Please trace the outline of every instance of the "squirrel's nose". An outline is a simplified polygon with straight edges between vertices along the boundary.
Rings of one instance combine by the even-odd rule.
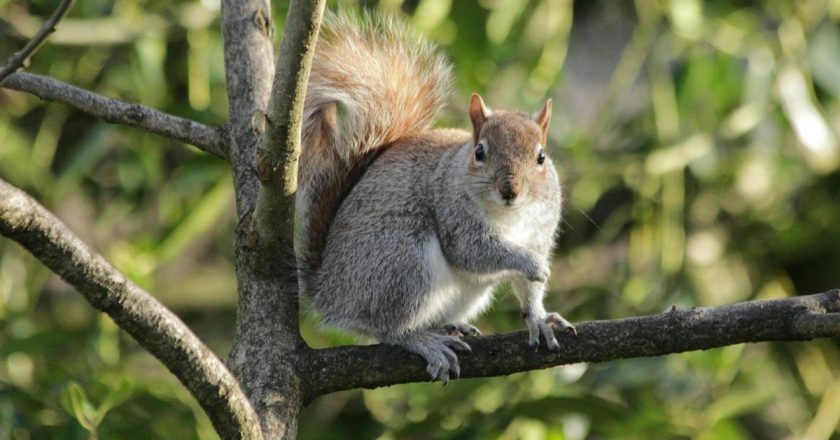
[[[517,197],[518,193],[517,189],[512,185],[510,181],[504,181],[499,188],[500,193],[502,197],[505,201],[509,201],[514,199]]]

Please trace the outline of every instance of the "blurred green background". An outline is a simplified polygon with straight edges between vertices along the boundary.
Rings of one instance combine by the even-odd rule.
[[[574,321],[615,318],[660,312],[671,305],[695,306],[814,293],[840,286],[840,0],[762,1],[639,0],[634,2],[550,0],[380,0],[342,5],[396,11],[445,51],[454,63],[458,86],[443,124],[467,127],[466,104],[470,91],[482,92],[489,105],[537,110],[547,96],[556,99],[550,146],[566,190],[566,212],[546,306]],[[840,438],[840,351],[835,340],[805,343],[743,345],[665,357],[563,367],[497,378],[346,392],[321,398],[303,412],[300,438],[480,438],[484,439],[683,438],[711,439]],[[212,156],[141,131],[107,124],[60,105],[0,88],[0,176],[34,195],[110,261],[179,314],[221,357],[230,350],[236,298],[232,254],[234,216],[231,180],[226,164]],[[217,438],[209,421],[192,398],[159,363],[17,245],[0,239],[0,439],[99,438]],[[220,124],[227,116],[218,0],[185,1],[79,0],[71,13],[28,69],[110,96],[137,102],[209,124]],[[0,55],[4,58],[24,44],[59,0],[0,1]],[[512,296],[501,294],[492,310],[476,324],[485,334],[523,329]],[[311,345],[319,347],[354,341],[349,335],[318,329],[316,319],[305,313],[302,331]],[[276,36],[281,36],[287,2],[275,2]]]

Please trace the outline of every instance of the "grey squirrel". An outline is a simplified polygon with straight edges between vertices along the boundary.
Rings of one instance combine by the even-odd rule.
[[[576,331],[561,315],[544,311],[543,302],[549,259],[561,213],[561,191],[554,166],[545,149],[552,104],[550,99],[535,115],[489,109],[478,94],[473,94],[468,108],[473,131],[429,128],[450,93],[451,67],[432,46],[411,35],[397,19],[375,15],[356,18],[345,12],[326,14],[316,47],[305,103],[296,212],[297,231],[295,244],[302,292],[328,325],[354,330],[417,353],[425,359],[430,376],[444,382],[460,374],[456,351],[468,351],[470,346],[459,337],[480,334],[469,322],[489,306],[495,285],[510,280],[529,331],[529,344],[538,348],[541,336],[550,350],[560,349],[552,328],[556,326]]]

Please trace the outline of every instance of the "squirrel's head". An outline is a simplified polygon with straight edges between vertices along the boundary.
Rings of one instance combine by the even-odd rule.
[[[517,207],[534,200],[540,186],[545,184],[549,177],[548,168],[552,166],[546,152],[547,131],[551,116],[552,100],[548,100],[542,109],[532,116],[523,112],[493,111],[486,107],[481,97],[473,93],[469,107],[469,114],[473,127],[473,148],[469,165],[469,174],[473,183],[478,184],[480,197],[485,201],[495,205]]]

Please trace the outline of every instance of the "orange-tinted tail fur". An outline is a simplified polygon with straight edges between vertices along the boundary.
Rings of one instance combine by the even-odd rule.
[[[361,176],[369,163],[389,144],[406,135],[428,129],[448,97],[451,81],[450,65],[431,46],[410,33],[405,26],[393,18],[374,15],[357,18],[343,12],[325,16],[314,57],[305,104],[296,212],[297,220],[296,253],[301,274],[301,292],[313,288],[332,221],[343,200]]]

